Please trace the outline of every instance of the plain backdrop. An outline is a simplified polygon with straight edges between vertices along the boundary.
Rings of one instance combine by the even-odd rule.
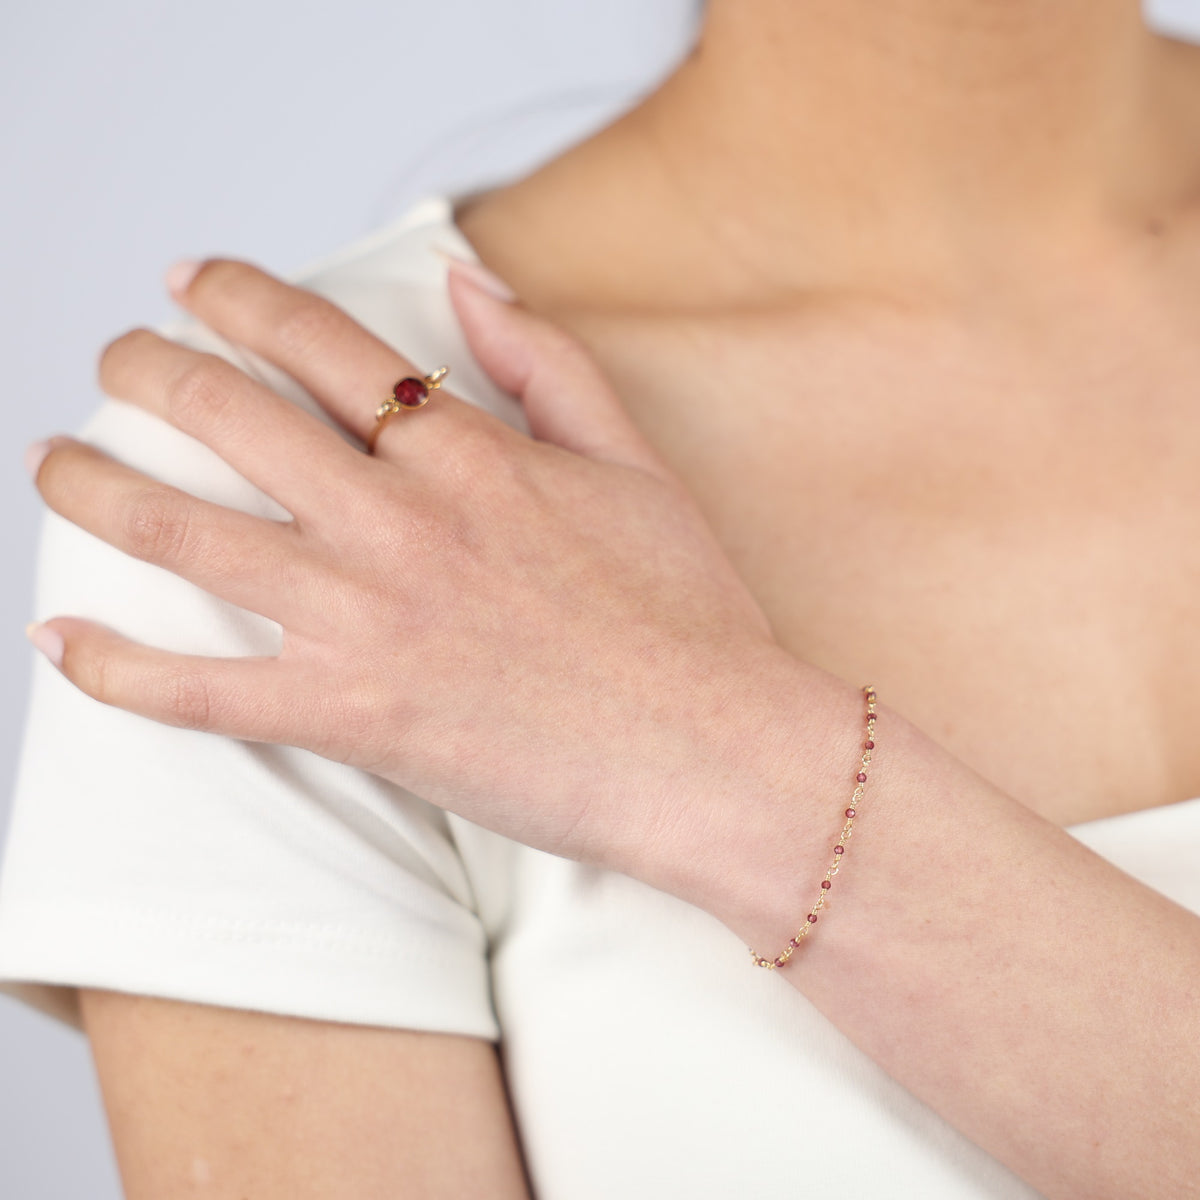
[[[692,41],[700,0],[392,0],[340,0],[336,7],[299,0],[213,0],[191,5],[148,0],[0,0],[0,358],[5,376],[4,415],[15,427],[0,463],[4,583],[0,595],[0,852],[20,740],[31,651],[21,634],[31,608],[33,563],[41,503],[20,466],[22,450],[39,437],[76,430],[101,398],[94,384],[95,355],[108,340],[134,325],[154,325],[173,314],[160,278],[176,257],[216,254],[250,258],[273,271],[290,272],[382,223],[423,193],[489,184],[516,176],[610,120],[668,72]],[[6,1200],[119,1200],[121,1194],[86,1042],[82,1036],[0,995],[0,1198]],[[1155,24],[1200,39],[1200,0],[1157,0],[1149,7]]]

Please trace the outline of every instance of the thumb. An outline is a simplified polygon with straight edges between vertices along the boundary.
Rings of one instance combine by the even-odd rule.
[[[508,292],[507,287],[479,265],[449,260],[448,286],[450,298],[473,354],[496,384],[522,401],[533,436],[595,459],[636,467],[666,478],[670,470],[636,428],[606,377],[585,346],[565,329],[504,299],[488,286]],[[487,283],[476,280],[476,272],[484,273]]]

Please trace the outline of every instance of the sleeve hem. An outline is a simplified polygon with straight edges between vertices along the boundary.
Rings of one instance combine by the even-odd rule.
[[[461,1034],[497,1041],[501,1035],[491,1003],[487,961],[481,949],[445,943],[432,934],[399,941],[349,935],[343,927],[226,920],[113,906],[90,908],[26,904],[20,913],[0,909],[0,992],[82,1032],[76,988],[83,986],[329,1021]]]

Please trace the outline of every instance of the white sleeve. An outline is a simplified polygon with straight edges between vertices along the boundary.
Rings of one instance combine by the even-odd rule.
[[[0,990],[80,1029],[76,987],[80,985],[335,1021],[453,1032],[495,1040],[499,1033],[490,998],[485,935],[446,815],[414,795],[370,775],[303,751],[169,727],[91,700],[37,655],[12,814],[0,876]],[[131,558],[48,511],[40,542],[35,616],[75,615],[95,618],[142,642],[174,651],[219,655],[276,654],[280,644],[279,625],[209,595],[163,569]],[[145,473],[222,504],[266,516],[288,515],[203,445],[133,405],[108,399],[77,435]],[[159,328],[177,341],[224,355],[321,416],[310,397],[275,369],[190,319]]]

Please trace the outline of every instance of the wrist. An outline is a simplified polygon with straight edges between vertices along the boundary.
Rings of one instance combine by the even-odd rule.
[[[866,732],[866,705],[861,687],[803,663],[775,645],[741,673],[744,683],[724,710],[728,715],[697,752],[690,794],[671,806],[672,818],[641,848],[633,875],[711,913],[765,955],[774,956],[797,931],[818,895],[856,789]],[[870,787],[867,783],[863,807],[869,811]]]

